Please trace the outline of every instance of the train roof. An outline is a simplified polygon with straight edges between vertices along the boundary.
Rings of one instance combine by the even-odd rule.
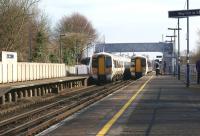
[[[134,58],[143,58],[147,59],[147,57],[140,55],[135,55],[131,57],[131,59]]]
[[[126,58],[130,58],[131,57],[117,55],[106,52],[99,52],[92,55],[93,56],[104,55],[116,57]]]
[[[93,56],[96,55],[96,56],[100,55],[104,55],[113,56],[113,54],[105,52],[97,52],[99,53],[94,53]]]
[[[121,56],[112,54],[111,53],[103,52],[98,52],[100,53],[96,53],[91,56],[96,56],[103,55],[110,56],[114,58],[121,59],[125,61],[125,60],[128,61],[130,60],[130,57]]]

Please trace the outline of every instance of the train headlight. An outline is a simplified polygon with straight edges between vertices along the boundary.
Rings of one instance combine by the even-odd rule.
[[[106,74],[112,74],[112,68],[106,68],[106,72],[105,70]]]
[[[96,75],[97,73],[97,69],[95,68],[92,69],[92,74]]]

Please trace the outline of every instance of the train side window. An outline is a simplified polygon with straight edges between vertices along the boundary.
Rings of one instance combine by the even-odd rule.
[[[151,67],[151,65],[152,67],[151,62],[148,61],[147,64],[148,62],[148,67]]]
[[[92,58],[92,66],[93,68],[97,68],[98,66],[98,62],[97,58]]]
[[[114,62],[114,67],[117,68],[117,63],[115,59]]]
[[[129,68],[130,66],[130,62],[124,62],[124,66],[122,67]]]
[[[135,65],[135,59],[131,59],[131,67],[134,67]]]
[[[108,68],[112,67],[112,62],[111,57],[106,57],[106,68]]]
[[[120,65],[118,60],[117,63],[117,68],[119,68],[119,64]]]

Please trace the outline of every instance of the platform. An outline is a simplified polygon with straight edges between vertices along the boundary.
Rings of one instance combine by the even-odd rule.
[[[87,108],[59,123],[53,126],[40,134],[38,135],[58,136],[62,135],[69,136],[91,135],[91,136],[99,134],[99,136],[103,135],[116,136],[114,135],[131,136],[138,135],[142,136],[179,135],[183,136],[194,135],[200,135],[200,90],[198,86],[196,87],[186,88],[184,83],[178,80],[172,76],[154,76],[145,86],[144,83],[151,77],[145,77],[134,83],[133,83],[125,88],[120,90]],[[129,106],[122,111],[122,107],[131,99],[133,99]],[[121,114],[117,113],[121,110]],[[141,92],[137,94],[138,90]],[[137,96],[134,99],[133,96]],[[115,116],[118,114],[119,117]]]
[[[76,76],[72,77],[64,77],[48,79],[38,80],[21,82],[9,83],[4,84],[0,84],[0,104],[3,104],[13,102],[17,102],[17,100],[25,97],[40,96],[45,94],[50,93],[53,91],[58,93],[58,92],[63,90],[63,89],[76,87],[79,86],[87,86],[87,76]]]

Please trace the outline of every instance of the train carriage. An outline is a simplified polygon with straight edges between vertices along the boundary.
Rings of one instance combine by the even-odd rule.
[[[92,56],[90,64],[90,78],[92,78],[95,83],[104,83],[113,81],[120,80],[124,77],[126,71],[130,71],[130,58],[123,57],[121,56],[117,56],[109,53],[101,52],[99,53],[97,53]],[[128,69],[129,69],[129,70],[125,70]]]
[[[152,62],[150,62],[150,61],[147,57],[141,56],[135,56],[131,57],[131,67],[130,69],[131,73],[131,77],[137,79],[143,76],[152,71]]]

